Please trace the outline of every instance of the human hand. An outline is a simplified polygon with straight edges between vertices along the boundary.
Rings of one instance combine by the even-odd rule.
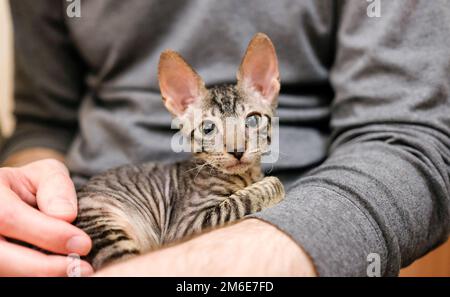
[[[0,276],[67,276],[68,260],[64,255],[71,253],[86,255],[91,248],[91,240],[83,231],[70,224],[77,217],[77,204],[75,188],[70,178],[67,168],[59,161],[48,159],[34,162],[24,166],[16,168],[6,167],[0,168]],[[60,255],[47,255],[29,248],[9,242],[7,238],[19,240]],[[81,275],[91,274],[93,270],[87,262],[80,261]]]
[[[255,219],[247,219],[243,221],[230,226],[213,230],[185,242],[172,246],[116,264],[107,267],[97,272],[94,276],[226,276],[317,276],[314,267],[308,255],[290,238],[284,233],[268,223]]]

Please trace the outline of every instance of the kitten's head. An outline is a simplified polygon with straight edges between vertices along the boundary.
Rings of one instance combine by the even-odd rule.
[[[274,47],[269,38],[265,34],[259,33],[254,36],[249,45],[237,73],[237,85],[224,85],[206,88],[202,79],[185,61],[178,53],[168,50],[161,54],[159,65],[159,84],[165,106],[179,121],[182,133],[191,140],[191,148],[197,158],[201,159],[225,173],[230,174],[242,174],[252,167],[258,165],[262,154],[269,148],[271,133],[271,119],[274,114],[280,87],[278,63]]]

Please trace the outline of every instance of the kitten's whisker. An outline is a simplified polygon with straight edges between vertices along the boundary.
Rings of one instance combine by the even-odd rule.
[[[185,169],[185,173],[195,170],[207,164],[201,164],[199,165],[198,165],[190,169],[186,170]]]
[[[259,149],[257,149],[255,150],[247,152],[251,154],[255,153],[258,153],[262,150]]]
[[[211,162],[205,161],[205,163],[195,167],[195,168],[192,169],[198,169],[198,170],[194,178],[198,178],[197,177],[203,168],[205,168],[206,165],[209,165],[210,167],[210,173],[213,168],[214,166],[215,165]]]
[[[289,154],[281,152],[282,151],[276,150],[271,150],[279,154],[280,155],[289,156]]]
[[[271,163],[271,168],[264,173],[269,174],[273,171],[274,167],[274,163]]]

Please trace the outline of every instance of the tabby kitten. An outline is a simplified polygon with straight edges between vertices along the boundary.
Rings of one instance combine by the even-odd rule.
[[[177,119],[180,124],[180,133],[190,140],[193,158],[189,160],[171,164],[149,163],[136,166],[128,165],[108,171],[91,179],[79,192],[79,215],[75,223],[90,236],[94,246],[87,257],[96,270],[109,263],[148,251],[211,227],[220,226],[278,203],[284,196],[283,184],[275,177],[264,177],[260,165],[262,154],[269,148],[271,132],[270,120],[274,113],[280,87],[277,57],[272,43],[266,35],[259,33],[250,42],[238,72],[236,85],[220,85],[207,89],[198,74],[175,52],[167,50],[161,54],[158,71],[160,88],[165,106]],[[229,118],[235,121],[235,126],[228,125]]]

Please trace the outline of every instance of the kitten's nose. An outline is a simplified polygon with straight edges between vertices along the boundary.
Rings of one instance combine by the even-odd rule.
[[[230,153],[238,160],[240,160],[244,154],[244,152],[238,151],[236,150]]]

